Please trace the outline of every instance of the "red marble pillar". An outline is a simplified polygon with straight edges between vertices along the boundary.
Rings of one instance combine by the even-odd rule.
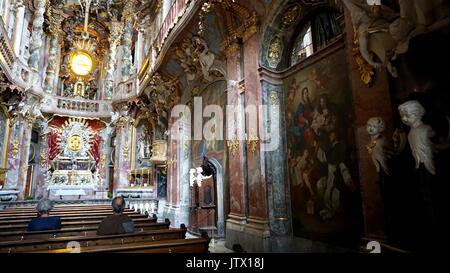
[[[230,207],[230,210],[228,222],[239,223],[246,220],[246,205],[245,196],[246,192],[244,170],[244,141],[242,141],[244,133],[241,122],[238,116],[233,116],[234,119],[230,119],[230,113],[227,113],[227,127],[229,162]],[[227,61],[228,92],[228,105],[236,107],[240,107],[241,103],[241,93],[245,90],[239,87],[241,71],[241,57],[238,51],[236,51],[228,56]]]
[[[379,238],[384,238],[385,234],[383,206],[381,194],[379,187],[376,183],[378,176],[366,148],[366,144],[370,142],[369,137],[366,131],[366,121],[370,118],[376,116],[382,117],[385,121],[387,127],[386,134],[389,136],[392,132],[392,111],[387,74],[385,70],[376,70],[373,84],[370,88],[362,82],[358,67],[354,59],[352,50],[353,46],[353,27],[348,10],[345,10],[346,46],[349,75],[352,90],[355,121],[354,122],[355,134],[357,149],[358,163],[360,182],[362,193],[364,221],[366,237]]]
[[[259,131],[262,132],[263,120],[263,113],[260,113],[260,107],[262,104],[262,90],[258,70],[259,66],[258,59],[259,61],[260,34],[258,33],[253,35],[250,39],[246,41],[244,45],[245,59],[245,94],[247,106],[254,105],[258,111],[257,116],[254,120],[258,124],[250,124],[252,119],[247,116],[247,163],[248,181],[249,223],[257,225],[262,229],[266,229],[267,225],[267,191],[265,179],[262,173],[264,163],[260,149],[260,140],[253,140],[259,138]]]

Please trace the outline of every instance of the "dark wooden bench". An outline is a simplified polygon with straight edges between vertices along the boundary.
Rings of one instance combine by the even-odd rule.
[[[54,206],[52,210],[57,211],[64,211],[85,210],[95,210],[108,209],[112,209],[110,205],[103,205],[99,206],[95,205],[84,205],[82,206]],[[36,206],[32,206],[34,207],[18,208],[8,208],[1,210],[0,209],[0,214],[5,213],[29,212],[35,211],[36,210]]]
[[[42,239],[33,239],[20,241],[0,242],[0,253],[9,253],[28,252],[41,250],[60,249],[67,248],[69,242],[77,241],[81,247],[116,245],[121,245],[139,242],[148,242],[166,240],[185,239],[186,229],[183,224],[179,229],[166,229],[151,231],[140,231],[130,234],[111,235],[101,236],[96,235],[90,236],[75,236],[54,238]]]
[[[14,231],[0,232],[0,241],[7,241],[24,240],[44,238],[53,238],[71,236],[83,236],[96,235],[97,230],[98,226],[91,226],[87,227],[73,227],[69,228],[65,227],[60,230],[42,231],[37,231],[29,232],[21,230],[19,231]],[[164,229],[168,229],[170,225],[170,222],[167,218],[164,223],[139,223],[135,224],[135,231],[144,231]]]
[[[62,222],[71,222],[75,221],[92,220],[101,220],[108,216],[113,214],[110,212],[108,213],[96,214],[90,215],[92,214],[82,215],[73,216],[63,215],[58,217],[60,217]],[[10,218],[4,219],[0,218],[0,226],[4,225],[19,224],[28,224],[29,221],[36,217],[12,217]],[[133,219],[145,219],[149,216],[136,213],[130,213],[125,215]]]
[[[79,253],[99,253],[106,252],[129,253],[208,253],[210,238],[204,233],[202,238],[188,239],[182,239],[170,240],[147,242],[139,242],[120,245],[95,246],[83,247],[79,249]],[[61,249],[40,251],[36,251],[32,253],[65,253],[76,252],[77,249],[65,248]]]
[[[103,211],[101,212],[93,212],[89,213],[85,212],[73,213],[51,213],[50,216],[68,217],[72,217],[93,216],[107,216],[112,214],[112,211]],[[7,215],[9,216],[0,217],[0,221],[7,220],[29,219],[33,218],[37,216],[37,212],[33,214],[28,214],[22,215],[22,214],[11,216]],[[139,215],[141,214],[133,211],[125,211],[124,214],[130,215],[135,214]]]
[[[112,209],[101,209],[99,210],[85,210],[87,211],[80,210],[66,211],[62,210],[60,211],[53,211],[53,210],[49,213],[52,215],[58,215],[65,214],[69,215],[76,214],[86,214],[105,213],[112,212]],[[37,211],[32,211],[28,212],[12,212],[0,214],[0,219],[4,218],[5,217],[26,216],[33,216],[37,215]],[[129,213],[135,213],[135,211],[130,209],[125,209],[124,212]]]
[[[90,227],[92,226],[97,227],[103,219],[99,219],[97,220],[90,220],[74,221],[70,221],[66,222],[62,221],[62,228],[71,227]],[[7,231],[26,231],[28,226],[27,222],[26,224],[10,224],[0,225],[0,232]],[[136,219],[132,219],[135,224],[146,223],[155,223],[157,220],[154,218],[140,218]]]

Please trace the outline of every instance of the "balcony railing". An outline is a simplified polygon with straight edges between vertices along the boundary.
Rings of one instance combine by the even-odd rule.
[[[185,12],[190,1],[192,0],[175,0],[172,4],[169,11],[162,24],[158,34],[154,42],[154,45],[158,53],[161,49],[166,39],[170,33],[173,28],[181,17]]]
[[[11,71],[13,69],[13,65],[15,60],[15,57],[13,49],[11,45],[4,25],[3,20],[0,19],[0,61],[7,69]]]
[[[99,111],[99,103],[97,102],[82,101],[78,100],[70,99],[65,99],[59,98],[57,101],[57,107],[60,109],[72,110],[86,112],[94,112],[94,113]]]
[[[138,95],[137,93],[139,89],[139,82],[137,77],[137,73],[128,80],[124,82],[120,82],[117,86],[114,91],[113,100],[125,100],[134,97]]]
[[[42,111],[47,113],[62,114],[67,114],[75,116],[86,116],[105,117],[109,117],[112,111],[111,100],[92,100],[75,98],[71,98],[46,94],[46,99],[47,97],[49,103],[42,105]]]

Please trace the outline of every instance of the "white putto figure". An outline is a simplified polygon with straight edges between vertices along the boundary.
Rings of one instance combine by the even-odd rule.
[[[422,122],[422,118],[425,113],[425,109],[418,101],[412,100],[413,101],[408,101],[402,104],[398,107],[402,122],[411,127],[408,137],[409,144],[416,163],[416,169],[423,163],[427,171],[434,175],[435,175],[435,167],[433,158],[433,154],[435,149],[434,145],[431,140],[431,139],[435,134],[431,126],[427,125]]]
[[[367,121],[366,125],[366,129],[372,141],[367,145],[367,149],[369,154],[370,155],[378,173],[382,170],[388,175],[390,175],[389,166],[388,168],[387,161],[393,156],[393,150],[391,144],[387,138],[382,134],[385,129],[385,124],[382,118],[378,117],[372,117]]]

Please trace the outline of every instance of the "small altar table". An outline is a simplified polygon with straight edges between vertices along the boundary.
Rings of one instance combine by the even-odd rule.
[[[51,185],[47,187],[48,195],[50,199],[54,199],[59,197],[59,199],[63,199],[63,197],[72,196],[77,196],[79,200],[83,196],[89,197],[91,198],[95,198],[95,186],[91,184],[87,184],[85,185]]]

